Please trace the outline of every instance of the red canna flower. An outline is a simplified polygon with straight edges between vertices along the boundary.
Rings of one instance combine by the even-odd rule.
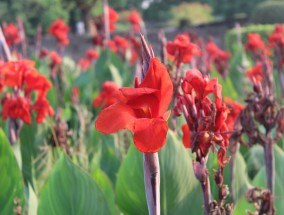
[[[109,81],[106,81],[102,86],[102,90],[94,100],[93,102],[93,106],[96,108],[100,106],[103,108],[109,107],[111,105],[117,102],[118,102],[119,90],[118,86],[113,82]]]
[[[25,89],[25,95],[29,95],[32,91],[37,91],[38,93],[38,97],[45,97],[48,91],[52,86],[51,82],[48,80],[47,80],[45,76],[38,73],[34,74],[29,73],[28,75],[27,73],[26,79],[25,86],[26,84],[24,91]]]
[[[190,141],[190,130],[187,124],[183,124],[182,126],[182,130],[183,134],[182,141],[184,145],[185,148],[191,148]]]
[[[264,77],[262,64],[261,62],[257,62],[254,67],[249,69],[247,73],[248,78],[255,84],[257,84],[262,81]]]
[[[35,68],[34,67],[35,63],[33,61],[27,60],[19,60],[17,61],[11,61],[6,63],[0,67],[0,73],[2,74],[3,78],[3,84],[8,87],[22,87],[25,81],[28,74],[36,74],[37,72]]]
[[[115,36],[113,39],[113,40],[115,43],[117,48],[120,49],[124,50],[127,49],[128,45],[128,42],[126,38],[118,36]]]
[[[169,115],[169,111],[167,110],[172,98],[173,88],[172,82],[165,66],[156,58],[151,58],[149,68],[144,79],[141,84],[136,83],[134,88],[120,88],[120,94],[118,102],[102,110],[95,123],[96,128],[101,132],[109,134],[122,129],[128,129],[134,133],[134,143],[139,151],[146,153],[147,152],[156,152],[160,150],[165,143],[168,126],[166,121]]]
[[[42,97],[39,97],[31,108],[32,111],[36,111],[37,112],[37,116],[36,119],[37,123],[42,123],[44,119],[48,116],[52,116],[54,115],[54,111],[52,107],[50,106],[49,102],[46,98]]]
[[[218,48],[216,44],[212,41],[210,41],[207,45],[206,47],[208,55],[208,60],[209,66],[212,62],[213,63],[217,71],[221,74],[223,78],[225,78],[228,71],[228,66],[230,55],[230,53],[226,51],[224,51]]]
[[[231,98],[227,97],[225,97],[224,100],[226,105],[230,111],[227,117],[226,123],[229,130],[232,131],[234,130],[234,124],[236,120],[239,115],[239,114],[244,108],[245,107],[241,104],[232,100]]]
[[[201,72],[200,71],[196,69],[191,69],[193,70],[189,70],[186,74],[186,76],[183,80],[182,85],[183,92],[187,94],[191,94],[193,89],[196,95],[196,96],[201,103],[210,93],[214,94],[215,98],[215,102],[217,107],[220,107],[222,102],[222,86],[218,83],[218,79],[216,78],[209,80],[208,76],[203,77]]]
[[[188,124],[182,126],[183,136],[183,143],[186,148],[191,148],[193,153],[194,151],[197,156],[197,161],[201,162],[201,159],[206,157],[211,147],[215,144],[219,146],[218,155],[218,161],[220,166],[224,166],[227,162],[226,153],[226,147],[228,146],[229,140],[227,121],[229,110],[226,105],[222,103],[222,88],[217,79],[210,80],[207,76],[202,76],[201,72],[195,69],[193,69],[187,72],[186,76],[183,80],[182,85],[183,93],[178,96],[179,100],[174,109],[177,115],[182,111]],[[215,100],[213,103],[211,95],[214,95]]]
[[[265,49],[265,45],[261,38],[259,34],[253,33],[249,33],[248,36],[247,42],[245,46],[245,49],[253,52],[259,51],[263,51]]]
[[[23,97],[19,97],[5,98],[3,102],[2,115],[3,120],[5,120],[9,117],[13,119],[15,119],[19,118],[25,122],[25,123],[30,124],[31,120],[30,111],[30,106],[29,101],[28,101]]]
[[[49,53],[50,61],[51,59],[51,64],[53,67],[57,65],[60,65],[62,63],[62,59],[61,57],[57,52],[53,51]]]
[[[140,24],[141,26],[141,17],[139,13],[137,12],[139,11],[133,10],[132,10],[130,14],[127,18],[127,19],[132,25],[133,32],[134,31],[140,31],[141,29]]]
[[[68,33],[70,30],[70,29],[65,23],[63,19],[59,19],[55,21],[51,25],[48,30],[51,35],[57,38],[57,39],[59,43],[60,44],[65,46],[69,44]]]
[[[8,23],[10,24],[5,25],[3,29],[3,33],[4,35],[8,46],[13,46],[21,42],[20,36],[17,28],[13,23]]]
[[[110,40],[109,42],[108,40],[108,46],[111,50],[113,52],[117,52],[117,47],[115,42]]]
[[[180,34],[175,37],[174,41],[169,41],[166,46],[167,51],[169,55],[171,55],[178,66],[182,63],[189,63],[191,60],[192,56],[197,55],[199,55],[201,52],[199,48],[194,44],[190,42],[190,37],[186,34]]]
[[[99,57],[99,53],[97,51],[90,49],[91,50],[87,50],[86,54],[86,58],[90,60],[91,61],[97,59]]]
[[[48,56],[49,55],[49,51],[47,49],[43,48],[44,49],[41,49],[39,54],[39,58],[44,58]]]
[[[80,58],[82,59],[79,59],[78,63],[82,71],[85,71],[89,69],[91,64],[90,60],[85,58]]]
[[[109,28],[110,32],[116,31],[115,30],[115,25],[118,20],[119,16],[118,14],[113,8],[109,7],[108,6],[109,18]]]

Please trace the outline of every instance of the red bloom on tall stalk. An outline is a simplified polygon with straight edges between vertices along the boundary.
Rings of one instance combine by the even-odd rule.
[[[225,96],[224,101],[230,112],[229,113],[226,120],[227,126],[230,132],[234,130],[234,123],[239,115],[240,112],[244,109],[244,105],[241,104],[232,100],[231,98]]]
[[[130,14],[127,18],[127,19],[132,25],[132,27],[133,31],[137,32],[141,30],[141,22],[142,20],[140,14],[139,15],[138,11],[134,10],[132,10]]]
[[[110,81],[106,81],[106,82],[102,84],[102,90],[96,97],[93,102],[93,106],[96,108],[101,106],[103,108],[109,107],[111,105],[118,102],[120,100],[118,99],[119,93],[119,88],[115,83]]]
[[[115,25],[118,20],[119,16],[118,14],[113,8],[109,7],[108,6],[109,20],[109,30],[110,32],[114,32],[115,30]]]
[[[97,51],[90,49],[89,51],[88,49],[84,58],[79,59],[78,63],[82,70],[82,71],[86,71],[91,65],[93,61],[99,57],[99,55]]]
[[[174,41],[169,41],[166,46],[167,52],[178,66],[182,63],[189,63],[191,60],[192,56],[197,55],[198,55],[201,53],[199,47],[194,44],[190,42],[190,37],[186,34],[180,34],[175,37]]]
[[[25,123],[30,124],[31,120],[30,111],[30,105],[29,101],[25,98],[20,96],[20,97],[5,98],[3,101],[2,116],[3,120],[5,120],[9,117],[13,119],[15,119],[19,118],[25,122]]]
[[[60,65],[62,63],[62,59],[61,57],[57,52],[53,51],[49,53],[50,60],[51,62],[51,66],[53,67],[57,65]]]
[[[65,23],[63,19],[59,19],[55,21],[51,25],[48,30],[50,34],[56,38],[58,40],[59,44],[65,46],[69,44],[68,33],[70,30],[70,29]]]
[[[11,61],[3,64],[0,68],[0,80],[5,87],[13,89],[13,94],[10,96],[6,96],[2,101],[3,106],[2,111],[2,117],[5,121],[9,117],[14,120],[19,118],[26,123],[30,124],[31,120],[31,112],[34,111],[40,112],[37,119],[38,124],[42,122],[46,116],[52,116],[54,113],[52,108],[49,104],[45,97],[46,97],[47,92],[52,86],[50,82],[34,68],[35,64],[33,61],[27,60],[19,60],[17,61]],[[37,99],[33,105],[33,98]],[[35,91],[35,96],[31,95]]]
[[[95,123],[96,128],[101,132],[109,134],[122,129],[128,129],[134,133],[134,143],[140,152],[156,152],[160,150],[165,143],[168,126],[166,121],[170,112],[167,110],[172,98],[173,88],[172,82],[165,66],[156,58],[152,58],[146,75],[141,84],[135,84],[135,88],[119,88],[120,93],[118,102],[104,109],[99,115]]]
[[[13,46],[21,42],[20,36],[17,28],[13,23],[8,23],[10,24],[5,25],[3,29],[3,32],[8,46]]]
[[[245,45],[245,49],[251,51],[251,52],[262,51],[265,49],[265,45],[261,38],[259,34],[253,33],[249,33],[248,36],[247,43]]]
[[[211,63],[214,64],[214,65],[216,69],[222,76],[224,79],[226,76],[228,71],[228,67],[229,59],[231,55],[230,52],[224,51],[218,48],[218,46],[212,41],[210,41],[207,45],[206,47],[208,55],[208,59],[209,67]]]
[[[249,69],[247,73],[247,77],[255,84],[253,85],[256,85],[262,81],[264,77],[263,68],[263,67],[261,62],[257,62],[254,67]]]
[[[226,148],[229,142],[228,128],[226,120],[229,112],[228,108],[222,102],[222,88],[217,79],[210,80],[207,76],[203,77],[200,71],[193,69],[188,71],[182,83],[183,95],[179,95],[179,101],[175,109],[183,112],[187,121],[187,125],[183,125],[182,130],[184,134],[183,137],[183,143],[185,147],[190,148],[196,153],[198,162],[200,162],[202,158],[206,157],[211,147],[215,144],[219,145],[218,157],[219,165],[223,167],[227,163],[226,154]],[[216,98],[214,104],[209,96],[211,93]]]

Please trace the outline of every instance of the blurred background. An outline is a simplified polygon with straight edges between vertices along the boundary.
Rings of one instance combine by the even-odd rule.
[[[150,42],[155,45],[157,42],[157,37],[159,29],[164,29],[168,39],[171,39],[178,33],[186,31],[194,31],[206,39],[209,35],[214,37],[219,46],[224,47],[226,42],[225,37],[228,30],[234,27],[235,23],[239,23],[243,26],[259,24],[272,24],[284,22],[284,0],[203,0],[199,1],[195,0],[125,0],[110,0],[109,5],[119,12],[119,20],[124,20],[129,13],[134,8],[140,12],[144,20]],[[29,37],[29,42],[33,41],[36,35],[37,27],[41,25],[43,33],[46,33],[48,28],[53,21],[59,18],[63,18],[68,23],[72,30],[71,39],[73,42],[67,50],[67,54],[71,55],[75,58],[83,53],[95,32],[94,22],[95,17],[102,14],[102,0],[0,0],[0,19],[1,23],[8,22],[16,22],[17,16],[23,20],[26,33]],[[128,31],[131,27],[123,22],[118,22],[116,32],[121,35]],[[47,47],[54,45],[52,39],[48,36],[44,36],[43,41],[43,45]]]

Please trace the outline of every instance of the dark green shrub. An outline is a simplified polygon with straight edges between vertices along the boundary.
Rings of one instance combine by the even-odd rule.
[[[256,8],[252,15],[251,20],[252,23],[261,24],[268,24],[283,23],[284,21],[284,1],[266,1],[264,2],[259,4]]]
[[[274,30],[275,25],[249,25],[251,26],[242,27],[241,30],[242,36],[241,34],[242,39],[242,43],[245,44],[246,42],[248,33],[256,33],[260,34],[264,41],[266,42],[270,33]],[[225,38],[226,47],[229,51],[233,52],[236,50],[237,46],[237,33],[235,28],[231,29],[232,30],[227,31]]]

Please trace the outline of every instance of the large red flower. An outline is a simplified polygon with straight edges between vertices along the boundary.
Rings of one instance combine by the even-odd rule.
[[[65,23],[63,19],[59,19],[55,21],[51,25],[48,30],[51,35],[57,38],[58,42],[62,45],[67,45],[69,44],[68,33],[70,30],[70,29]]]
[[[201,54],[200,53],[200,49],[194,44],[190,42],[190,39],[188,35],[186,34],[180,34],[175,37],[174,41],[169,41],[166,46],[166,47],[168,54],[172,56],[172,57],[178,66],[181,63],[189,63],[191,60],[192,56]]]
[[[13,23],[8,23],[10,24],[5,25],[3,29],[3,32],[8,46],[13,46],[21,42],[20,36],[17,28]]]
[[[3,100],[2,117],[5,120],[9,117],[13,119],[15,119],[19,118],[25,122],[25,123],[30,124],[31,120],[30,111],[30,103],[23,97],[14,97],[10,98],[6,98]]]
[[[140,152],[156,152],[163,147],[165,143],[168,126],[166,121],[169,115],[167,110],[172,98],[173,88],[172,82],[166,68],[157,58],[153,58],[150,62],[149,68],[145,77],[141,84],[137,84],[135,88],[120,88],[120,97],[118,102],[104,109],[99,115],[95,123],[96,128],[103,133],[113,133],[122,129],[128,129],[134,133],[134,143]]]

